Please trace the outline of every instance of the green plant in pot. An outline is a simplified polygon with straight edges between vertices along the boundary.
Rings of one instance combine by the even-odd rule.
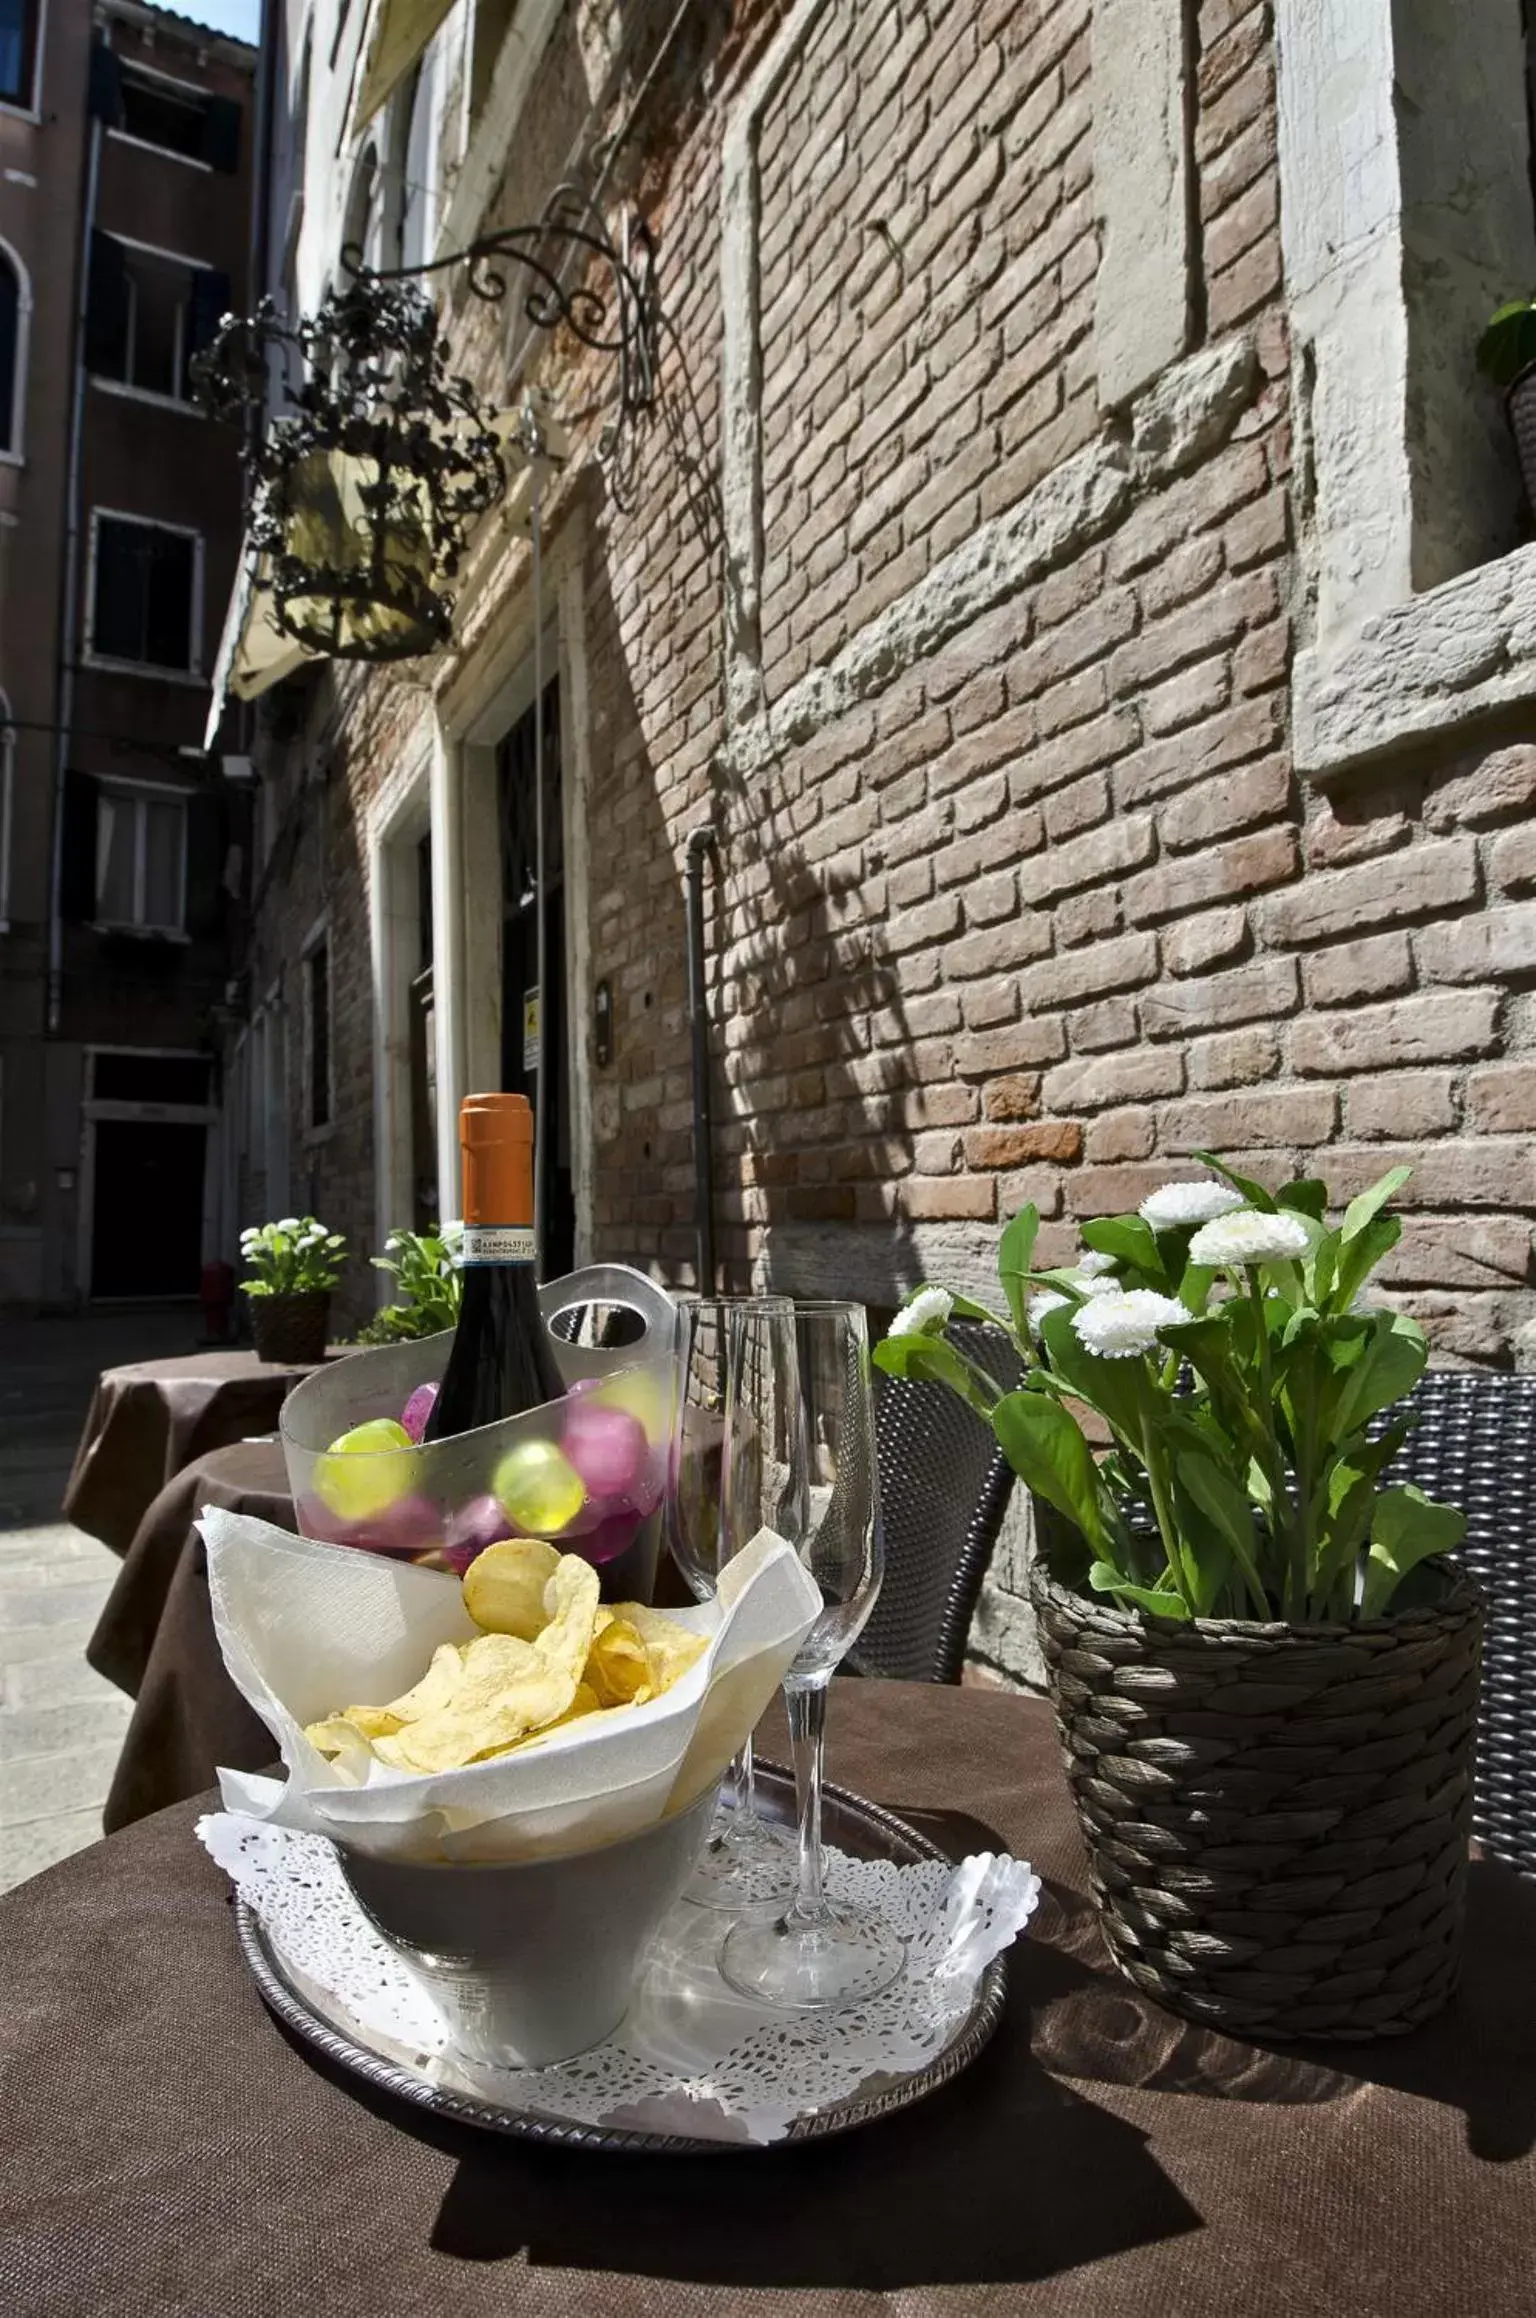
[[[1492,315],[1479,340],[1476,359],[1481,373],[1501,392],[1531,508],[1536,511],[1536,298],[1526,297],[1507,302]]]
[[[1401,2032],[1436,2010],[1454,1987],[1459,1955],[1481,1623],[1477,1593],[1443,1556],[1461,1540],[1462,1514],[1384,1478],[1409,1426],[1386,1416],[1422,1375],[1428,1348],[1414,1321],[1363,1301],[1369,1277],[1401,1234],[1386,1206],[1408,1175],[1393,1169],[1330,1222],[1326,1185],[1298,1180],[1273,1193],[1202,1153],[1209,1177],[1156,1190],[1135,1214],[1087,1223],[1077,1264],[1035,1270],[1038,1214],[1026,1207],[1001,1236],[1002,1311],[929,1287],[910,1300],[874,1357],[891,1374],[946,1383],[984,1416],[1036,1503],[1038,1547],[1030,1587],[1104,1930],[1119,1967],[1142,1987],[1184,2015],[1249,2035],[1365,2037]],[[991,1321],[1011,1338],[1025,1371],[1009,1393],[945,1335],[950,1318]]]
[[[357,1335],[359,1345],[379,1345],[421,1338],[453,1329],[457,1325],[463,1283],[456,1259],[463,1226],[450,1222],[423,1234],[397,1228],[386,1240],[386,1255],[370,1259],[374,1267],[394,1277],[398,1299],[385,1307]]]
[[[243,1231],[240,1240],[242,1258],[253,1276],[241,1283],[249,1301],[254,1345],[262,1360],[295,1364],[320,1362],[325,1356],[331,1295],[341,1273],[347,1247],[343,1235],[332,1233],[312,1216],[285,1218]]]

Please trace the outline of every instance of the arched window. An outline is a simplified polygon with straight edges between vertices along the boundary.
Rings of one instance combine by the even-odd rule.
[[[430,50],[412,75],[402,107],[401,186],[399,209],[399,253],[395,262],[402,266],[418,265],[430,257],[436,226],[434,193],[437,165],[435,78]]]
[[[364,264],[377,268],[383,263],[383,183],[376,148],[371,142],[358,160],[347,204],[343,246],[360,250]]]
[[[28,329],[31,307],[30,285],[19,261],[7,245],[0,241],[0,455],[14,460],[21,457]]]

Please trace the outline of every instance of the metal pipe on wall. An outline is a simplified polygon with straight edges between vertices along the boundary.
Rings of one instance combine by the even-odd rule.
[[[685,912],[687,945],[687,999],[691,1040],[691,1087],[697,1246],[697,1287],[703,1295],[714,1291],[716,1277],[712,1188],[712,1129],[710,1097],[705,924],[705,859],[715,853],[715,832],[705,823],[691,831],[686,842]]]

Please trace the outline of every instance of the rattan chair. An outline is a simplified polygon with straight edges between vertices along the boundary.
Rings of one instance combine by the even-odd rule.
[[[893,1379],[876,1371],[876,1434],[886,1559],[884,1582],[875,1610],[842,1671],[889,1678],[948,1683],[959,1682],[970,1623],[1013,1486],[1013,1474],[988,1427],[945,1387]],[[1004,1386],[1014,1385],[1021,1371],[1013,1348],[999,1331],[954,1323],[948,1333]]]
[[[1412,1483],[1432,1497],[1461,1506],[1467,1517],[1467,1536],[1458,1556],[1485,1595],[1486,1622],[1474,1796],[1473,1830],[1488,1853],[1528,1876],[1536,1876],[1536,1376],[1468,1371],[1427,1371],[1410,1401],[1387,1413],[1384,1423],[1412,1409],[1418,1422],[1386,1478]]]

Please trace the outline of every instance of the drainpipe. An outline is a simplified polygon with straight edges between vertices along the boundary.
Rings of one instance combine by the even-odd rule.
[[[715,833],[706,823],[690,832],[686,844],[687,999],[691,1038],[691,1067],[692,1135],[694,1152],[698,1290],[706,1296],[714,1291],[716,1278],[712,1192],[712,1132],[711,1128],[705,930],[705,860],[715,852]]]
[[[102,124],[94,115],[91,119],[78,273],[73,353],[73,382],[65,498],[65,545],[56,700],[57,725],[51,857],[47,1031],[56,1036],[62,1013],[62,888],[64,808],[74,702],[79,606],[79,512],[85,384],[85,335],[90,276],[89,261],[97,200]]]

